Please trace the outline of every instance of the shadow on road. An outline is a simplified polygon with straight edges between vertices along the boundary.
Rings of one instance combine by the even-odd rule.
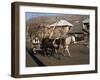
[[[26,48],[26,50],[32,58],[37,64],[39,66],[47,66],[41,62],[34,54],[31,48]]]

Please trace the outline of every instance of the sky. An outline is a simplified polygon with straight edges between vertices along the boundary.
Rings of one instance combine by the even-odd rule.
[[[63,14],[53,13],[45,13],[33,12],[26,12],[25,14],[26,16],[26,20],[30,20],[28,19],[35,18],[41,16],[56,16],[61,15]]]

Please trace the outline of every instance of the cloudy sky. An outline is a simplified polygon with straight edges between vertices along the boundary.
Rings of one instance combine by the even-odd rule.
[[[35,13],[31,12],[26,12],[25,16],[26,14],[26,20],[30,20],[29,19],[38,17],[43,16],[59,16],[64,14],[52,13],[45,13],[33,12]]]

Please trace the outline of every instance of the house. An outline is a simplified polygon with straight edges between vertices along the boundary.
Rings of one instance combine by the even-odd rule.
[[[66,37],[66,35],[68,32],[73,26],[73,24],[72,24],[66,20],[60,20],[50,25],[50,31],[51,29],[50,34],[50,38],[52,37],[56,38],[54,37]]]
[[[82,21],[83,25],[83,31],[88,34],[89,32],[89,25],[90,27],[89,22],[89,18],[86,18],[86,19]]]

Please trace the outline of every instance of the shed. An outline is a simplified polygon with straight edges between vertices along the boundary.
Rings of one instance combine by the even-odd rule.
[[[50,37],[53,37],[51,36],[56,37],[65,37],[67,33],[68,33],[71,28],[72,26],[73,28],[73,24],[72,24],[66,20],[60,20],[50,25],[51,33],[50,32]]]
[[[87,33],[89,33],[89,29],[90,25],[89,22],[89,18],[87,18],[81,22],[83,22],[83,31]]]
[[[61,20],[59,21],[54,23],[49,26],[61,26],[59,27],[63,26],[61,27],[65,26],[69,26],[72,27],[74,25],[72,24],[66,20]]]

